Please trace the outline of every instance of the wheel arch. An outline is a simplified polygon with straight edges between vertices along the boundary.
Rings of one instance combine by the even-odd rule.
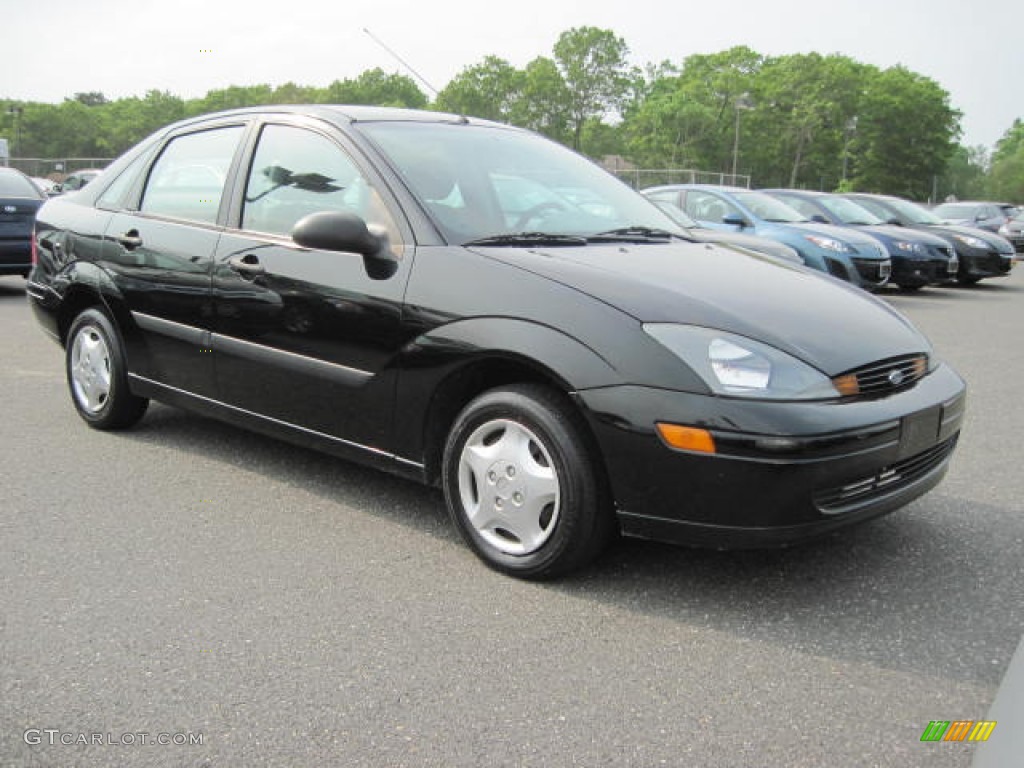
[[[422,457],[425,480],[432,484],[439,484],[446,437],[457,416],[471,400],[485,392],[499,387],[525,383],[541,385],[561,394],[587,436],[596,461],[605,467],[597,441],[579,403],[572,395],[579,388],[621,383],[621,377],[611,364],[580,341],[559,330],[520,320],[489,319],[485,337],[502,343],[485,348],[473,339],[481,334],[480,324],[466,321],[455,324],[464,328],[445,327],[443,334],[446,348],[460,351],[444,365],[425,374],[416,364],[417,353],[411,354],[403,371],[404,387],[400,388],[399,405],[397,410],[399,443],[413,448],[412,453]],[[419,339],[416,348],[423,354],[437,345],[438,339]],[[402,422],[402,414],[422,414],[422,421],[417,425]],[[457,334],[461,343],[453,343]]]

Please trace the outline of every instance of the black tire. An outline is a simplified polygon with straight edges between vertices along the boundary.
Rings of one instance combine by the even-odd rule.
[[[87,424],[95,429],[108,430],[127,428],[140,420],[148,407],[148,400],[134,395],[130,391],[127,379],[127,370],[121,338],[114,325],[102,311],[96,308],[89,308],[80,313],[73,322],[68,333],[65,359],[67,380],[72,401],[78,413]]]
[[[615,520],[607,480],[582,419],[564,395],[540,385],[522,384],[488,391],[470,402],[457,417],[448,435],[443,458],[443,486],[450,516],[465,541],[487,565],[503,573],[526,579],[548,579],[585,565],[600,553],[615,531]]]
[[[972,286],[976,284],[980,281],[980,277],[966,275],[964,276],[959,276],[958,281],[961,285],[968,286]]]

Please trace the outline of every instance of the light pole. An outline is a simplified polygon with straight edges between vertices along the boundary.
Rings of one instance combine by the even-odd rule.
[[[752,109],[754,105],[749,93],[745,92],[736,97],[734,102],[735,114],[735,120],[734,141],[732,159],[732,183],[736,183],[737,168],[738,164],[740,127],[740,111],[743,109]]]
[[[849,152],[849,145],[852,137],[856,130],[858,119],[856,114],[847,120],[844,127],[844,141],[842,163],[842,182],[846,182],[847,178]]]
[[[11,150],[11,156],[15,156],[15,151],[21,152],[21,116],[23,112],[23,107],[19,106],[9,106],[7,110],[8,114],[12,115],[14,124],[15,140],[14,145]]]

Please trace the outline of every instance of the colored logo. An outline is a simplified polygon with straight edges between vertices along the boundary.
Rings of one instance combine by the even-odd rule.
[[[997,723],[996,721],[930,721],[919,740],[926,742],[937,742],[941,741],[952,742],[983,742],[988,740]]]

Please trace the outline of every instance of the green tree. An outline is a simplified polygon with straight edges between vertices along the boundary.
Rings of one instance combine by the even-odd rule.
[[[958,145],[947,164],[945,171],[939,180],[936,189],[936,196],[939,201],[951,195],[961,200],[982,199],[987,195],[989,159],[987,149],[981,145],[970,147]]]
[[[505,60],[495,56],[487,56],[482,63],[465,68],[440,91],[435,101],[435,107],[441,111],[467,115],[503,122],[513,122],[517,104],[523,97],[526,73],[517,69]]]
[[[760,185],[796,187],[835,187],[843,176],[844,157],[848,171],[850,163],[849,150],[866,73],[866,68],[846,56],[811,53],[782,56],[766,60],[753,79],[751,90],[754,109],[744,121],[746,136],[744,143],[750,160],[745,167],[756,176]]]
[[[327,103],[372,105],[414,108],[421,109],[427,106],[429,100],[410,77],[394,73],[389,74],[378,68],[364,71],[356,79],[336,80],[327,87],[325,96]]]
[[[988,188],[989,196],[995,199],[1024,204],[1024,122],[1018,118],[1011,127],[997,143],[992,159]]]
[[[757,73],[764,59],[748,47],[738,46],[719,53],[692,55],[685,60],[678,71],[668,63],[649,69],[643,86],[638,89],[638,99],[626,110],[623,127],[631,157],[647,167],[668,168],[729,169],[735,129],[736,101],[752,91]]]
[[[955,141],[960,132],[959,123],[960,113],[949,106],[949,94],[931,79],[898,66],[880,72],[869,78],[860,106],[855,143],[857,170],[853,181],[857,189],[893,194],[923,200],[930,196],[938,175],[942,174],[956,147]]]
[[[621,108],[630,88],[630,76],[627,69],[628,48],[625,42],[611,31],[585,26],[563,31],[554,47],[554,59],[568,92],[568,109],[573,148],[580,149],[584,124],[591,119],[598,119],[611,112],[616,112]]]
[[[571,135],[570,121],[565,107],[570,95],[566,84],[554,61],[546,57],[537,57],[528,64],[523,72],[523,97],[515,102],[511,111],[510,120],[513,124],[539,132],[557,141],[567,143]]]

